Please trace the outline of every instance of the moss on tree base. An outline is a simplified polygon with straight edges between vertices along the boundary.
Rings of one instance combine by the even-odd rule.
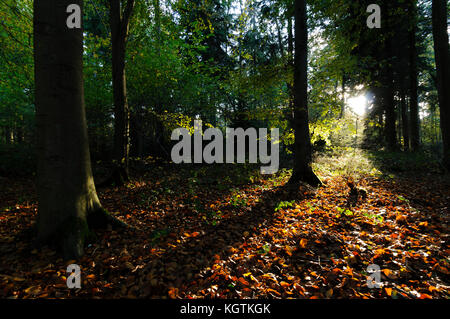
[[[57,236],[60,241],[63,254],[66,259],[78,258],[82,256],[84,252],[84,247],[85,243],[91,235],[90,232],[87,221],[85,219],[77,217],[71,217],[61,226],[59,231],[57,231]]]
[[[58,226],[53,232],[53,234],[44,238],[38,238],[36,244],[40,246],[43,245],[48,244],[61,251],[65,259],[78,259],[83,255],[85,243],[94,242],[97,238],[95,231],[95,229],[107,229],[109,226],[115,229],[121,228],[134,229],[127,224],[112,216],[110,214],[107,210],[101,207],[89,213],[86,218],[78,217],[70,217]]]

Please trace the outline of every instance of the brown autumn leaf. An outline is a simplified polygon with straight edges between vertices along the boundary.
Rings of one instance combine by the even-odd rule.
[[[243,278],[244,277],[239,277],[238,281],[243,285],[248,286],[249,284],[250,283]]]
[[[302,238],[299,243],[299,246],[302,248],[306,248],[308,241],[307,239],[303,238]]]
[[[382,269],[382,273],[388,278],[392,280],[398,279],[398,277],[392,270],[388,269]]]

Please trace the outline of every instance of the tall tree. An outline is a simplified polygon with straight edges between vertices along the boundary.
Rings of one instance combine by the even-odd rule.
[[[416,38],[417,22],[417,0],[412,0],[410,4],[410,10],[409,19],[411,24],[409,31],[409,75],[410,103],[410,145],[412,151],[417,151],[420,145],[420,136],[419,129],[420,125],[419,118],[418,93],[418,76],[417,61],[418,57],[417,52]]]
[[[127,97],[125,66],[126,43],[128,38],[130,19],[132,14],[135,2],[134,0],[122,1],[124,0],[110,0],[110,18],[112,50],[112,69],[113,89],[114,111],[114,156],[117,163],[115,174],[115,179],[116,183],[122,183],[128,179],[129,141],[130,112]]]
[[[306,0],[295,0],[294,8],[295,26],[295,43],[294,66],[294,97],[293,124],[295,138],[294,147],[294,158],[293,173],[289,182],[294,184],[302,181],[314,186],[319,186],[321,183],[320,179],[314,174],[311,165],[312,160],[308,113],[307,75],[308,34],[307,25],[307,11]]]
[[[437,77],[437,85],[440,113],[440,121],[443,145],[443,163],[446,168],[450,170],[450,91],[448,88],[450,81],[450,55],[448,38],[447,13],[447,4],[446,0],[432,0],[432,13],[433,35],[435,56]]]
[[[97,196],[91,169],[85,113],[83,77],[83,28],[69,29],[66,24],[67,15],[66,8],[71,4],[75,4],[83,8],[83,0],[34,0],[34,50],[35,72],[35,98],[38,139],[37,147],[38,151],[37,185],[38,193],[38,218],[37,222],[38,242],[55,244],[62,248],[64,255],[69,258],[80,257],[83,252],[83,245],[89,233],[89,227],[106,221],[109,217],[103,209]]]
[[[384,91],[383,98],[385,114],[385,131],[384,131],[387,149],[392,150],[397,150],[396,123],[395,100],[394,102],[395,92],[394,73],[395,71],[393,66],[396,60],[395,49],[395,33],[398,32],[398,28],[396,28],[396,24],[398,17],[396,14],[398,8],[398,4],[389,2],[390,3],[386,3],[387,16],[386,27],[383,29],[385,38],[384,49],[385,47],[384,58],[384,63],[382,72],[383,74],[383,86]]]

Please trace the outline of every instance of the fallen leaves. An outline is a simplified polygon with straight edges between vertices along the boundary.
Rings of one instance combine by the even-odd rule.
[[[303,238],[302,238],[299,243],[299,246],[304,249],[305,248],[306,248],[308,241],[307,239]]]
[[[247,281],[242,277],[241,276],[238,280],[238,283],[239,281],[242,285],[246,286],[249,286],[249,282]]]
[[[105,190],[100,196],[103,204],[118,217],[141,229],[140,233],[109,231],[97,231],[98,239],[87,247],[85,256],[79,260],[64,261],[50,249],[37,249],[30,245],[32,237],[23,232],[36,219],[36,204],[32,202],[25,205],[11,203],[11,208],[0,214],[0,250],[5,257],[0,260],[0,298],[70,298],[75,297],[144,298],[148,297],[189,298],[436,298],[449,297],[449,272],[448,211],[449,190],[443,185],[407,181],[394,183],[390,181],[368,177],[360,182],[367,191],[367,199],[349,210],[345,209],[347,191],[345,181],[341,177],[329,178],[326,186],[313,193],[301,187],[295,192],[283,188],[286,177],[261,179],[250,184],[221,185],[216,170],[197,172],[200,176],[194,184],[179,171],[174,172],[167,170],[133,186]],[[73,263],[80,264],[82,271],[82,289],[68,290],[66,284],[66,266]],[[381,270],[382,288],[367,288],[367,266],[371,264],[378,264]],[[423,199],[431,192],[438,195]],[[414,192],[417,201],[407,195]],[[425,206],[413,204],[427,201]]]

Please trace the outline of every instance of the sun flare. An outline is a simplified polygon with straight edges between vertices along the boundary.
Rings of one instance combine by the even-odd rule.
[[[358,95],[360,96],[353,97],[348,99],[347,103],[353,112],[359,116],[363,116],[365,114],[366,110],[367,99],[366,99],[365,95]]]

